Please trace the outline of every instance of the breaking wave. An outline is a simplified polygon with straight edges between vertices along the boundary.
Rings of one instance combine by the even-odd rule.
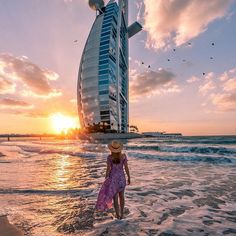
[[[152,154],[144,154],[137,152],[129,152],[130,157],[131,156],[134,156],[138,158],[147,159],[153,159],[161,161],[181,162],[191,162],[195,163],[202,162],[212,164],[236,164],[236,158],[225,157],[207,156],[191,156],[175,155],[171,156]]]
[[[148,146],[128,146],[127,149],[130,150],[152,150],[162,152],[166,152],[185,153],[189,153],[208,154],[216,154],[225,155],[232,154],[236,154],[236,149],[232,148],[218,147],[207,146],[209,147],[190,146],[183,146],[179,147],[175,146],[165,146],[152,145]]]

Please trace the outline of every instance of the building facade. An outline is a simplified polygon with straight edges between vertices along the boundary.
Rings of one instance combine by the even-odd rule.
[[[106,124],[107,130],[114,130],[120,132],[128,132],[129,108],[128,89],[129,85],[128,74],[129,69],[128,60],[129,56],[128,49],[128,39],[142,29],[141,25],[136,22],[128,28],[128,0],[120,0],[117,2],[113,0],[109,2],[106,6],[97,11],[97,15],[88,37],[81,59],[78,78],[77,91],[78,111],[82,128],[97,124]]]

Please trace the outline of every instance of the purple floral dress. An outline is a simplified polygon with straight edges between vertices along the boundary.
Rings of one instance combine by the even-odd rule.
[[[97,202],[95,207],[97,210],[104,211],[107,209],[112,208],[112,201],[114,196],[119,192],[123,191],[125,188],[126,184],[126,180],[124,171],[123,167],[126,162],[127,164],[127,156],[123,153],[122,156],[121,160],[119,164],[115,164],[112,162],[112,158],[110,154],[107,158],[107,163],[111,165],[111,170],[108,177],[107,177],[102,185],[98,195]]]

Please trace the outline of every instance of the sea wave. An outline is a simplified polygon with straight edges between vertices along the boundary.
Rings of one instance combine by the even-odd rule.
[[[141,141],[144,143],[167,143],[180,144],[178,143],[185,144],[209,144],[228,145],[236,145],[236,136],[183,136],[181,137],[156,137],[146,138]]]
[[[232,154],[236,154],[236,149],[232,148],[218,147],[208,146],[204,147],[194,146],[178,146],[180,147],[174,146],[169,146],[153,145],[150,145],[146,146],[127,146],[126,150],[153,150],[162,152],[166,152],[185,153],[189,153],[208,154],[216,154],[225,155]]]
[[[0,189],[0,195],[5,194],[32,194],[49,195],[68,195],[66,194],[79,195],[89,194],[93,191],[92,190],[82,189],[74,189],[56,190],[50,190],[32,189]]]
[[[162,147],[161,146],[160,151],[165,152],[173,152],[180,153],[178,152],[185,153],[192,153],[209,154],[218,154],[223,155],[232,154],[236,154],[236,150],[232,148],[218,147],[214,147],[210,146],[206,147],[192,146],[185,146],[179,147],[165,146],[167,147]]]
[[[128,151],[129,155],[130,156],[143,159],[152,159],[160,161],[182,162],[202,163],[217,164],[236,164],[236,158],[225,157],[207,156],[200,156],[194,155],[196,156],[176,155],[171,156],[165,155],[149,154],[145,153],[145,154],[138,152],[132,152]]]
[[[49,149],[44,150],[28,149],[30,148],[24,149],[23,147],[24,151],[33,152],[35,152],[39,154],[54,154],[67,155],[81,157],[87,158],[96,157],[97,155],[97,153],[91,152],[85,151],[87,152],[70,151]]]

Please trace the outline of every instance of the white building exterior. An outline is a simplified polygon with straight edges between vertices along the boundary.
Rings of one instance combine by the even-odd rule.
[[[82,128],[97,124],[102,124],[106,123],[109,130],[115,130],[119,132],[127,132],[128,130],[129,109],[128,92],[129,83],[128,76],[129,66],[128,39],[134,35],[142,29],[141,25],[136,22],[129,27],[127,22],[128,16],[128,0],[119,0],[118,3],[114,0],[109,2],[106,6],[99,10],[88,37],[81,59],[78,78],[77,91],[78,111]]]

